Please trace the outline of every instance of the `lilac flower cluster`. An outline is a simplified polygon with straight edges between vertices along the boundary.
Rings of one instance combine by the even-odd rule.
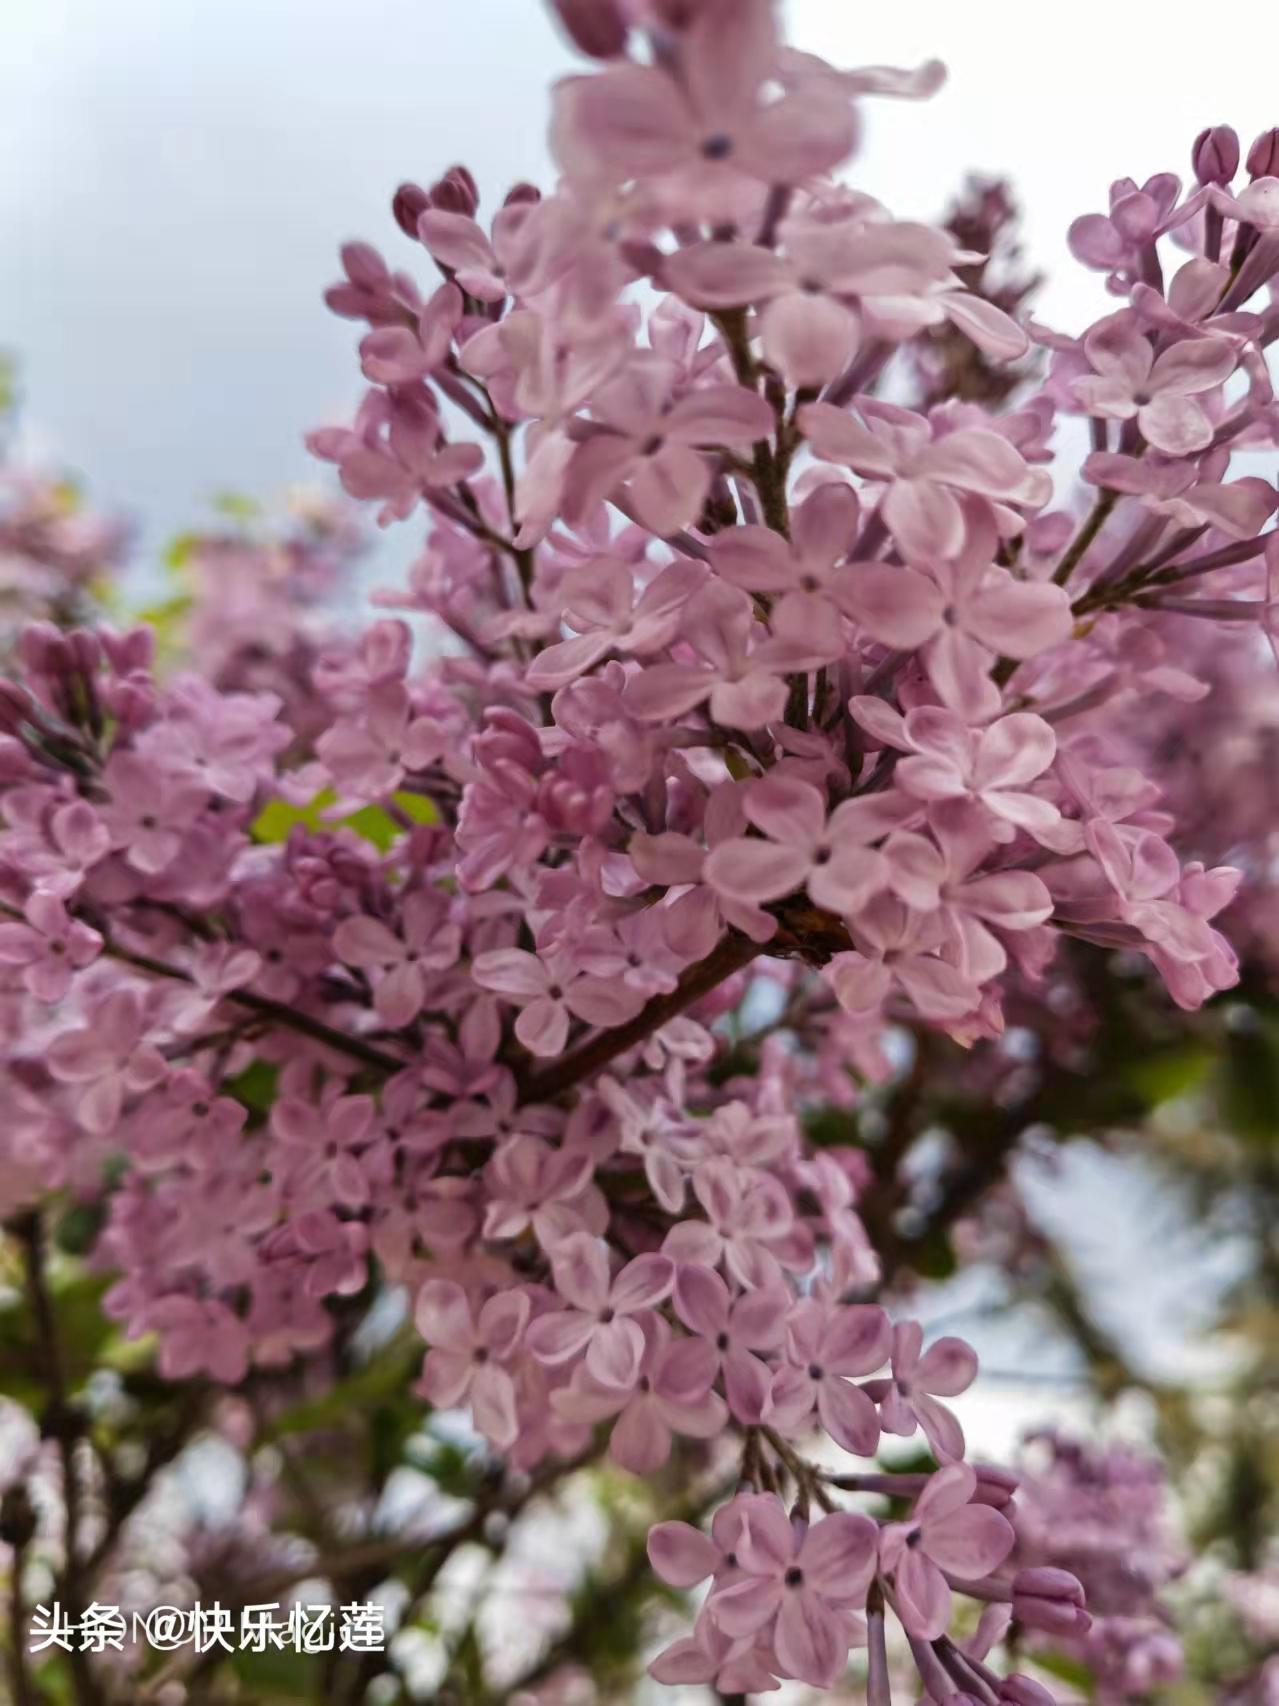
[[[1172,177],[1113,186],[1111,211],[1076,223],[1071,244],[1124,304],[1074,340],[1015,320],[959,278],[978,258],[945,230],[899,219],[834,176],[854,154],[863,95],[927,95],[938,72],[838,71],[782,42],[769,0],[560,0],[569,32],[601,66],[556,87],[551,137],[561,179],[552,195],[518,184],[486,226],[466,169],[397,192],[395,218],[440,271],[432,292],[353,242],[329,305],[359,323],[367,394],[350,426],[316,430],[310,445],[384,524],[425,512],[430,530],[394,607],[429,617],[441,642],[424,668],[399,617],[324,642],[298,629],[289,597],[334,538],[295,556],[202,546],[191,672],[157,674],[151,632],[27,625],[0,697],[0,1001],[5,1041],[0,1207],[10,1213],[47,1190],[107,1191],[93,1259],[117,1276],[106,1305],[133,1335],[158,1334],[162,1372],[234,1383],[329,1341],[332,1299],[362,1293],[373,1271],[411,1290],[427,1354],[419,1388],[520,1468],[582,1452],[601,1428],[616,1464],[651,1475],[682,1438],[738,1440],[743,1488],[701,1531],[663,1523],[649,1540],[656,1571],[679,1588],[711,1580],[694,1632],[655,1661],[658,1677],[756,1693],[788,1678],[829,1687],[864,1642],[876,1706],[887,1701],[885,1610],[901,1622],[929,1697],[1044,1706],[1040,1684],[987,1669],[988,1643],[950,1637],[955,1593],[1002,1608],[1030,1629],[1087,1630],[1080,1578],[1016,1524],[1013,1477],[970,1465],[948,1400],[971,1385],[975,1355],[872,1302],[882,1265],[862,1214],[863,1158],[807,1143],[801,1112],[887,1070],[880,1041],[890,1025],[972,1042],[1001,1036],[1008,999],[1052,1005],[1052,963],[1063,936],[1146,955],[1174,1002],[1190,1010],[1236,980],[1236,951],[1212,923],[1237,894],[1241,869],[1203,863],[1154,730],[1208,693],[1224,658],[1263,653],[1279,556],[1273,482],[1230,472],[1233,452],[1275,444],[1279,420],[1265,361],[1279,309],[1254,303],[1279,272],[1279,183],[1263,138],[1241,188],[1233,132],[1202,136],[1190,194]],[[996,367],[1049,348],[1048,378],[1001,413],[955,399],[918,409],[879,396],[943,326]],[[831,1475],[799,1453],[814,1432],[857,1459],[919,1432],[939,1466],[930,1476]],[[781,1014],[757,1074],[734,1074],[723,1022],[768,999]],[[1075,516],[1052,432],[1070,414],[1089,420],[1091,509]],[[836,1492],[898,1493],[910,1513],[890,1522],[839,1507]]]

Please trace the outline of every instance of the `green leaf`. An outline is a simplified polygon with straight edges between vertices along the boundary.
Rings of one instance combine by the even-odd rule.
[[[405,832],[403,827],[382,805],[369,805],[339,819],[327,815],[336,803],[337,796],[331,789],[320,791],[305,807],[295,807],[282,800],[269,801],[259,814],[249,832],[259,844],[285,843],[295,825],[302,824],[313,833],[346,826],[385,854]],[[438,822],[438,812],[433,803],[423,795],[401,790],[392,797],[400,812],[418,825]]]
[[[175,573],[182,572],[194,551],[201,544],[202,536],[196,532],[187,531],[176,536],[165,549],[162,555],[162,562],[166,568]]]
[[[1125,1079],[1153,1108],[1192,1093],[1204,1086],[1216,1058],[1210,1050],[1198,1050],[1187,1047],[1168,1054],[1154,1055],[1131,1062],[1123,1071]]]
[[[108,1276],[75,1274],[72,1278],[50,1279],[49,1289],[64,1377],[69,1396],[81,1390],[93,1372],[108,1361],[108,1347],[119,1335],[114,1323],[102,1312],[101,1299],[114,1281]],[[14,1294],[0,1308],[0,1391],[37,1413],[50,1398],[44,1349],[29,1297],[23,1292]]]
[[[349,1378],[339,1382],[315,1398],[294,1405],[272,1420],[269,1430],[272,1437],[315,1431],[349,1419],[352,1414],[363,1412],[375,1405],[404,1394],[418,1371],[422,1346],[412,1344],[406,1335],[380,1352],[375,1358]],[[420,1424],[424,1406],[413,1400],[412,1405],[414,1427]]]
[[[1094,1677],[1090,1668],[1072,1657],[1056,1652],[1045,1652],[1036,1651],[1034,1655],[1035,1665],[1071,1685],[1087,1698],[1091,1698],[1094,1691]]]
[[[864,1147],[857,1114],[851,1110],[831,1105],[824,1105],[806,1114],[803,1120],[805,1135],[815,1148]]]
[[[1219,1104],[1224,1122],[1240,1138],[1258,1147],[1271,1145],[1279,1132],[1279,1052],[1274,1029],[1254,1015],[1252,1023],[1228,1029],[1218,1072]]]
[[[293,828],[299,823],[317,834],[324,826],[322,812],[336,802],[336,795],[330,790],[323,790],[305,807],[296,807],[282,800],[272,800],[263,807],[250,829],[252,839],[261,844],[277,844],[286,842]]]
[[[266,1651],[259,1653],[238,1649],[228,1660],[230,1666],[245,1685],[250,1698],[260,1706],[295,1706],[297,1702],[320,1698],[318,1691],[319,1673],[317,1657],[298,1653],[289,1648],[279,1649],[268,1647]]]
[[[228,491],[215,494],[211,504],[215,511],[236,521],[247,522],[259,518],[263,512],[263,507],[259,500],[249,495]]]
[[[269,1112],[275,1101],[280,1069],[274,1064],[256,1059],[251,1065],[234,1077],[224,1081],[223,1088],[224,1092],[240,1102],[252,1113],[265,1115]]]

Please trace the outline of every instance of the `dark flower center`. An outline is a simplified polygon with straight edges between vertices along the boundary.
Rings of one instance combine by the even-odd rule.
[[[716,1348],[722,1352],[728,1350],[730,1341],[727,1332],[722,1332],[717,1336],[716,1343]]]
[[[802,1569],[797,1566],[792,1566],[785,1572],[784,1583],[787,1587],[794,1588],[802,1585],[804,1578]]]
[[[809,1378],[815,1381],[820,1381],[823,1377],[823,1370],[821,1366],[816,1363],[811,1363],[807,1370]]]
[[[711,136],[703,142],[701,151],[705,159],[712,161],[722,161],[732,154],[734,147],[732,137],[722,133]]]

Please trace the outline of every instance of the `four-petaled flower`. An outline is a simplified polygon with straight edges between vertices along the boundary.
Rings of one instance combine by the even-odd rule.
[[[611,1280],[605,1244],[585,1233],[574,1233],[559,1242],[550,1255],[557,1294],[571,1307],[537,1317],[530,1325],[525,1339],[532,1354],[551,1366],[567,1362],[584,1352],[585,1371],[603,1386],[629,1389],[637,1381],[645,1351],[645,1337],[636,1316],[660,1303],[671,1293],[676,1267],[668,1257],[650,1253],[633,1259]]]
[[[510,1448],[519,1433],[515,1385],[507,1366],[519,1348],[529,1319],[530,1305],[527,1294],[518,1290],[492,1295],[475,1314],[463,1288],[451,1281],[431,1280],[418,1293],[415,1321],[424,1341],[430,1346],[417,1389],[434,1405],[447,1409],[469,1402],[476,1429],[500,1449]]]

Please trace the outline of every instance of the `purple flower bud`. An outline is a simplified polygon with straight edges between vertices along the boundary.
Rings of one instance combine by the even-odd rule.
[[[538,202],[542,199],[542,192],[536,186],[526,182],[517,182],[506,194],[503,205],[509,207],[514,205],[531,204]]]
[[[705,4],[705,0],[653,0],[653,12],[670,30],[681,31],[689,28]]]
[[[465,166],[455,165],[439,180],[429,190],[429,205],[439,211],[461,214],[473,218],[479,205],[479,191],[473,176]]]
[[[88,675],[95,674],[102,662],[102,648],[98,636],[89,630],[76,629],[67,637],[67,645],[70,664],[78,672]]]
[[[0,732],[13,735],[18,734],[22,726],[28,719],[31,707],[30,695],[17,683],[0,680]]]
[[[31,675],[50,675],[57,671],[65,654],[63,635],[53,624],[45,622],[32,622],[25,627],[19,640],[18,653],[24,670]]]
[[[1014,1673],[999,1681],[999,1700],[1007,1706],[1055,1706],[1054,1696],[1040,1684],[1019,1673]]]
[[[1002,1509],[1011,1501],[1019,1486],[1019,1478],[1008,1472],[989,1465],[973,1464],[978,1481],[971,1502],[985,1504],[997,1509]]]
[[[1279,127],[1274,127],[1260,134],[1253,143],[1248,153],[1246,164],[1252,178],[1279,176]]]
[[[405,234],[416,241],[418,235],[417,226],[420,215],[432,205],[429,194],[419,186],[407,181],[398,187],[392,200],[392,211],[397,223]]]
[[[606,60],[618,57],[624,52],[628,37],[628,27],[615,0],[552,0],[553,7],[565,32],[579,51],[589,57]]]
[[[1224,186],[1230,183],[1238,169],[1240,157],[1239,137],[1232,127],[1224,125],[1207,128],[1199,134],[1192,148],[1192,165],[1200,185],[1215,184]]]
[[[145,625],[136,627],[121,636],[105,629],[100,632],[100,637],[107,660],[117,675],[124,676],[134,671],[149,672],[155,658],[155,629]]]
[[[1083,1587],[1076,1577],[1064,1570],[1047,1566],[1022,1569],[1015,1576],[1012,1584],[1014,1617],[1026,1626],[1062,1635],[1082,1633],[1090,1626],[1091,1620],[1084,1609],[1085,1597]]]

